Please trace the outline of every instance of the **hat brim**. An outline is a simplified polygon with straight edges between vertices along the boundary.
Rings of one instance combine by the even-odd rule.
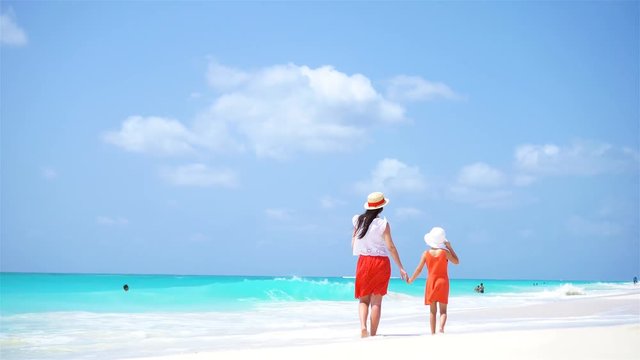
[[[387,198],[385,198],[383,203],[379,205],[375,206],[369,206],[369,203],[367,202],[364,203],[364,209],[369,210],[373,210],[381,208],[385,206],[389,203],[389,199]]]
[[[437,249],[448,250],[445,244],[446,243],[435,243],[427,242],[427,245],[432,248]]]
[[[448,250],[445,244],[447,241],[446,237],[440,241],[436,239],[435,239],[427,234],[427,235],[424,236],[424,240],[427,245],[432,248],[439,249]]]

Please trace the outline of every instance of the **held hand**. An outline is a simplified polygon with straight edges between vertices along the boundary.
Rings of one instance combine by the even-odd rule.
[[[400,269],[401,278],[406,281],[407,281],[408,283],[409,279],[408,275],[404,269]]]

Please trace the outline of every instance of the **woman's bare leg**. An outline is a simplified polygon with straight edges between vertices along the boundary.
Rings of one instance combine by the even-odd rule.
[[[371,295],[371,337],[376,335],[381,316],[381,306],[383,295]]]
[[[369,307],[371,296],[367,295],[359,298],[359,313],[361,328],[361,337],[367,337],[369,334],[367,330],[367,322]]]
[[[447,319],[447,304],[441,303],[439,303],[440,313],[440,333],[444,333],[444,329]]]
[[[430,305],[430,327],[432,335],[436,334],[435,333],[436,320],[437,310],[437,302],[433,301]]]

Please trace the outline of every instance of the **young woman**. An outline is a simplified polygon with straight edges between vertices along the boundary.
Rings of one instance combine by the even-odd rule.
[[[352,245],[353,255],[358,257],[355,282],[355,297],[359,299],[359,313],[361,328],[361,337],[376,336],[381,314],[382,297],[386,295],[391,273],[389,254],[398,267],[403,280],[407,280],[408,276],[402,265],[398,252],[393,242],[390,227],[387,220],[378,216],[389,202],[380,191],[369,194],[364,207],[366,211],[362,214],[354,216],[352,220],[353,226]],[[371,314],[371,327],[369,333],[367,323],[370,308]]]

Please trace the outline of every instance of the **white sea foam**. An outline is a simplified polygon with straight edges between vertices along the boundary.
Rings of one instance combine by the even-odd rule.
[[[345,341],[357,336],[359,329],[358,300],[342,301],[290,301],[292,295],[275,288],[267,290],[272,301],[258,301],[249,309],[241,311],[195,312],[104,313],[84,312],[59,312],[31,313],[0,316],[0,346],[2,359],[94,359],[130,357],[267,346],[298,345]],[[527,312],[518,312],[516,317],[504,317],[502,310],[535,304],[557,303],[636,291],[640,288],[622,284],[593,283],[584,285],[566,283],[523,292],[451,296],[449,301],[450,331],[459,332],[591,324],[596,325],[624,323],[637,320],[637,316],[611,309],[604,313],[591,313],[584,315],[529,318]],[[428,312],[422,295],[414,296],[392,291],[383,300],[383,318],[380,330],[382,334],[405,333],[418,329],[426,331]],[[292,277],[281,279],[306,285],[307,282],[349,290],[352,284],[332,282],[321,278],[308,279]],[[474,316],[482,316],[481,322]]]
[[[300,345],[346,341],[358,335],[358,301],[348,301],[306,301],[262,303],[249,311],[226,312],[162,313],[108,313],[72,312],[37,313],[1,316],[0,346],[3,359],[95,359],[131,357],[269,346]],[[635,321],[628,313],[590,313],[580,316],[570,316],[528,318],[528,312],[519,311],[517,316],[505,317],[502,310],[532,303],[524,297],[508,296],[450,297],[450,331],[462,332],[562,326],[603,325]],[[382,334],[407,333],[416,329],[426,330],[428,311],[421,297],[390,293],[383,302],[384,315],[380,330]],[[556,298],[547,297],[545,301],[560,301],[560,296],[576,299],[576,296],[561,295],[574,290],[573,286],[560,286],[557,290],[546,293],[542,291],[536,301],[543,302],[544,296],[555,294]],[[481,322],[469,314],[482,316]]]
[[[584,295],[586,294],[584,288],[578,287],[569,283],[561,286],[557,291],[559,291],[561,295],[571,296],[580,295]]]

